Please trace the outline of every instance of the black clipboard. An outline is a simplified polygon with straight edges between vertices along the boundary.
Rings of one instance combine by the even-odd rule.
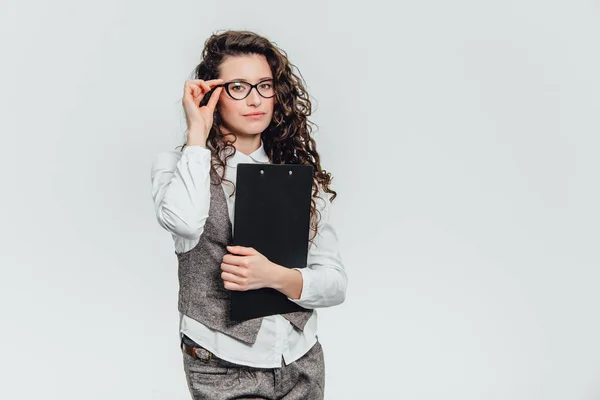
[[[305,268],[307,260],[313,175],[313,167],[309,165],[287,164],[259,164],[239,163],[237,166],[235,207],[233,233],[233,245],[252,247],[275,263],[290,268]],[[230,318],[236,322],[265,316],[307,310],[288,299],[286,295],[272,288],[263,288],[249,291],[231,291]]]

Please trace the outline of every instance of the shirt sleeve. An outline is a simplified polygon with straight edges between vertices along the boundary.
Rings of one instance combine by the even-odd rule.
[[[209,212],[210,200],[210,166],[211,154],[210,150],[200,146],[186,146],[181,153],[176,150],[159,154],[152,164],[151,173],[152,196],[158,223],[169,232],[187,239],[193,240],[199,238],[202,233]]]
[[[294,268],[301,272],[303,280],[303,288],[300,299],[287,298],[297,304],[308,309],[334,306],[342,303],[345,299],[347,284],[347,277],[340,253],[338,240],[336,232],[330,220],[331,204],[326,193],[322,192],[326,200],[316,199],[317,204],[324,203],[320,210],[321,214],[321,221],[319,225],[318,233],[308,251],[307,266],[303,268]]]

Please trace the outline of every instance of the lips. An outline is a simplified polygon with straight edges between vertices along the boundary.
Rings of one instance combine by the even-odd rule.
[[[256,116],[263,115],[266,113],[262,112],[256,112],[254,113],[246,114],[243,116]]]

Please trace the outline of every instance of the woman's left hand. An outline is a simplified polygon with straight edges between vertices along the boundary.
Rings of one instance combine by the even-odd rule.
[[[259,252],[251,247],[237,246],[227,246],[227,250],[233,254],[228,254],[224,255],[221,265],[221,278],[223,279],[225,289],[240,291],[252,290],[267,287],[272,287],[277,271],[278,267]]]

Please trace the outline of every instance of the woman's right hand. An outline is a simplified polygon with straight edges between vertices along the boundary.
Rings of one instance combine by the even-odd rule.
[[[201,107],[199,105],[206,93],[219,84],[223,83],[223,79],[215,79],[207,81],[197,79],[195,80],[189,80],[185,81],[182,103],[186,115],[186,119],[188,130],[188,136],[193,129],[194,135],[200,135],[203,137],[198,139],[203,139],[202,144],[204,145],[213,123],[213,114],[220,95],[223,88],[219,87],[214,90],[207,104]]]

